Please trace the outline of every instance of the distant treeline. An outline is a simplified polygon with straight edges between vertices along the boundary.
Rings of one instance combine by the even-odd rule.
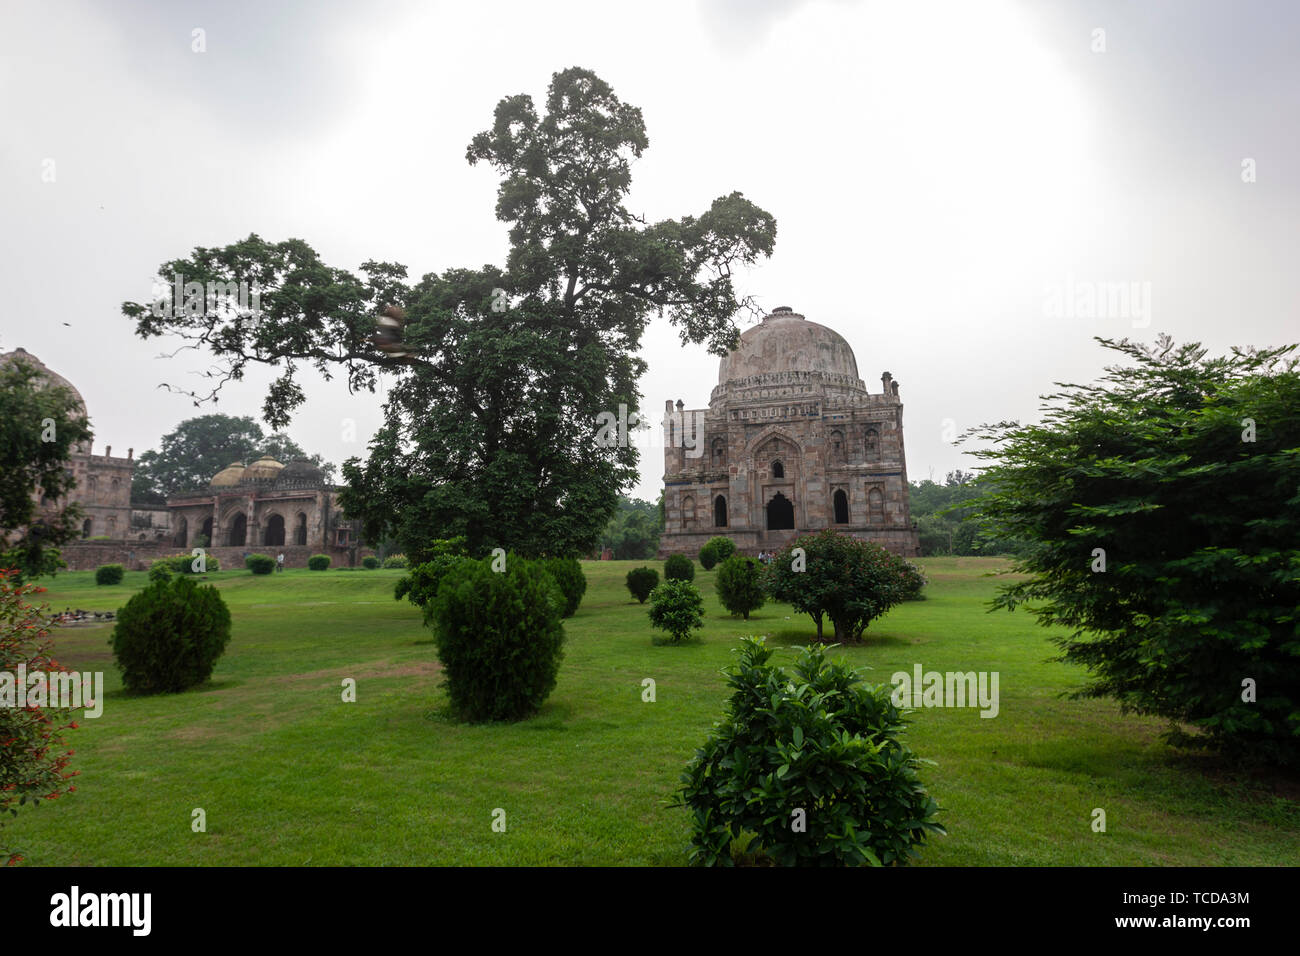
[[[993,536],[988,525],[977,516],[972,505],[986,490],[975,473],[957,470],[948,473],[942,485],[928,479],[910,483],[910,514],[917,526],[922,556],[956,555],[961,556],[1017,554],[1026,546],[1020,539],[1000,538]]]

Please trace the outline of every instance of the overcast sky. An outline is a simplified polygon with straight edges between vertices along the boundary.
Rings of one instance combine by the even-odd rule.
[[[156,266],[199,245],[224,245],[255,232],[267,239],[304,238],[332,265],[354,270],[367,258],[404,262],[412,275],[505,260],[506,226],[493,217],[497,178],[489,166],[468,166],[464,149],[503,96],[527,92],[540,102],[553,71],[590,67],[644,113],[651,147],[635,166],[630,207],[652,220],[703,212],[715,197],[738,189],[778,220],[775,255],[739,279],[765,309],[785,304],[846,336],[872,392],[886,369],[902,384],[909,474],[913,481],[973,463],[944,439],[982,421],[1032,417],[1054,381],[1092,380],[1109,360],[1092,335],[1200,340],[1212,349],[1300,341],[1300,5],[1284,2],[897,3],[807,2],[502,3],[296,2],[4,2],[0,31],[0,352],[22,345],[81,389],[92,417],[96,451],[144,451],[184,418],[210,411],[258,416],[269,372],[227,386],[219,406],[200,410],[157,384],[194,381],[198,358],[158,359],[165,346],[136,338],[119,305],[148,297]],[[314,379],[289,432],[306,449],[336,461],[359,454],[381,419],[380,397]],[[719,364],[701,348],[683,349],[664,318],[645,335],[644,407],[655,412],[666,398],[705,407]],[[648,453],[635,494],[653,501],[661,486],[662,456]],[[1105,302],[1105,282],[1133,292],[1124,309]],[[206,52],[192,52],[194,29],[203,29]]]

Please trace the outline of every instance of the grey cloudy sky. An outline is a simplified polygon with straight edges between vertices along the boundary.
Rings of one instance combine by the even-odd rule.
[[[948,3],[758,2],[552,3],[254,2],[6,3],[0,23],[0,350],[23,346],[77,385],[87,400],[99,449],[143,451],[197,408],[156,385],[190,382],[205,363],[192,353],[160,360],[161,345],[135,338],[119,304],[145,298],[159,262],[257,233],[267,239],[304,238],[333,265],[354,270],[366,258],[405,262],[413,275],[504,260],[506,227],[494,219],[495,174],[464,162],[465,147],[503,96],[527,91],[540,101],[552,72],[577,64],[594,70],[645,114],[651,147],[636,165],[630,206],[652,220],[702,212],[714,197],[739,189],[778,219],[776,254],[740,279],[765,308],[786,304],[845,335],[872,390],[887,369],[901,382],[911,479],[972,463],[944,438],[982,421],[1031,417],[1054,381],[1093,379],[1108,360],[1091,336],[1198,339],[1214,350],[1299,340],[1300,6],[1283,2]],[[315,379],[289,432],[306,448],[337,461],[360,454],[381,417],[379,397]],[[681,349],[675,331],[658,319],[645,336],[644,405],[653,412],[668,398],[705,406],[719,364],[702,349]],[[258,416],[268,372],[228,386],[216,411]],[[1115,282],[1138,292],[1125,315],[1087,309],[1088,292]],[[655,499],[663,460],[648,453],[635,495]],[[205,30],[206,53],[191,52],[193,29]],[[1243,182],[1243,160],[1253,160],[1255,182]],[[357,421],[357,441],[346,441],[346,418]]]

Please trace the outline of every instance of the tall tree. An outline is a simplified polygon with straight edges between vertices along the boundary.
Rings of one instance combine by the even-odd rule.
[[[434,539],[463,533],[476,553],[497,546],[529,553],[583,553],[591,549],[636,472],[637,448],[597,444],[598,415],[637,409],[641,335],[652,313],[666,314],[683,339],[723,356],[738,338],[733,316],[746,305],[733,288],[732,269],[771,254],[777,232],[773,218],[736,192],[719,198],[701,215],[650,223],[625,207],[632,163],[649,145],[641,114],[592,72],[575,67],[553,75],[542,115],[527,94],[507,97],[497,105],[493,127],[473,137],[466,158],[492,165],[502,177],[495,214],[509,225],[510,251],[504,268],[452,269],[408,285],[402,264],[365,261],[358,275],[326,266],[301,239],[273,244],[254,236],[225,248],[203,248],[159,268],[165,283],[176,273],[198,283],[247,283],[260,289],[260,315],[228,305],[200,311],[134,303],[122,306],[142,337],[171,334],[209,350],[221,361],[212,390],[196,399],[212,398],[251,363],[273,364],[283,370],[265,398],[264,418],[279,429],[305,398],[295,375],[304,361],[327,375],[342,366],[351,389],[373,389],[380,371],[397,375],[366,462],[354,458],[344,465],[346,512],[362,520],[369,541],[389,535],[416,561]],[[376,331],[376,314],[383,308],[385,328]]]
[[[267,437],[258,423],[251,417],[237,417],[221,414],[210,414],[186,420],[162,438],[159,450],[146,450],[138,457],[132,489],[132,500],[136,502],[159,502],[176,493],[205,487],[217,472],[236,461],[247,464],[267,453],[281,461],[308,457],[301,447],[286,435],[276,434]],[[334,467],[316,455],[310,457],[329,477]]]
[[[88,421],[73,391],[48,380],[36,366],[17,357],[0,365],[0,568],[18,569],[21,579],[52,573],[65,565],[59,556],[59,546],[77,536],[80,511],[76,506],[59,503],[76,484],[68,462],[74,447],[93,438]]]
[[[1094,385],[1069,385],[1047,397],[1039,424],[999,423],[974,431],[992,444],[976,454],[995,463],[980,482],[990,490],[977,505],[996,533],[1033,542],[1013,566],[1026,578],[1002,588],[995,607],[1028,606],[1042,624],[1055,628],[1064,659],[1088,667],[1091,676],[1081,695],[1114,697],[1126,709],[1170,719],[1173,742],[1208,744],[1239,755],[1292,764],[1300,762],[1300,639],[1295,612],[1300,602],[1300,375],[1292,345],[1209,358],[1198,343],[1178,345],[1162,336],[1154,346],[1098,339],[1125,358]],[[1192,739],[1178,724],[1202,731]]]

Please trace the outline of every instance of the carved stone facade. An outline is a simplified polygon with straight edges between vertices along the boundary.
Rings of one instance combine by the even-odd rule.
[[[882,394],[869,393],[858,375],[856,359],[846,339],[783,306],[742,334],[738,348],[721,361],[719,379],[707,409],[685,409],[683,401],[665,403],[664,442],[665,528],[660,540],[660,557],[679,552],[693,556],[710,537],[729,536],[743,553],[778,549],[800,534],[832,528],[879,544],[905,556],[918,556],[920,543],[910,517],[899,385],[887,371],[882,376]]]

